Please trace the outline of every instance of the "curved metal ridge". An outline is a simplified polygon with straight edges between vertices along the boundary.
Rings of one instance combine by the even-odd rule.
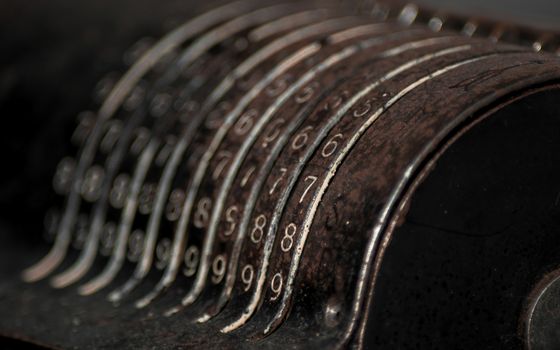
[[[558,75],[560,42],[556,33],[548,33],[424,10],[419,5],[380,1],[318,2],[244,0],[230,3],[190,19],[149,47],[148,39],[141,39],[124,58],[139,57],[119,79],[112,72],[97,85],[98,95],[103,101],[97,113],[82,112],[70,140],[78,154],[60,160],[52,184],[61,208],[54,206],[45,217],[48,234],[55,241],[46,256],[21,274],[25,283],[51,276],[50,286],[63,289],[79,282],[77,293],[85,297],[108,289],[107,296],[82,300],[111,301],[116,309],[136,332],[156,321],[160,330],[170,326],[167,337],[182,341],[200,332],[209,336],[186,340],[186,347],[229,347],[231,340],[249,348],[266,347],[363,348],[371,310],[380,311],[372,295],[389,242],[419,176],[444,139],[451,136],[468,116],[476,116],[506,95],[540,86],[544,92]],[[84,311],[84,319],[97,313]]]

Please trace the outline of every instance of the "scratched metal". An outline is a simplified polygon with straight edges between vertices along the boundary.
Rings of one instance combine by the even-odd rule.
[[[423,10],[414,5],[396,6],[360,1],[354,7],[346,4],[245,1],[227,5],[185,23],[159,41],[144,36],[121,57],[130,68],[127,73],[109,73],[96,87],[95,98],[103,103],[99,112],[82,112],[69,142],[75,155],[60,160],[52,184],[58,199],[45,217],[47,238],[55,243],[45,258],[22,274],[28,283],[49,276],[53,290],[45,284],[7,283],[24,292],[0,294],[0,306],[12,315],[27,315],[10,326],[0,320],[0,334],[16,335],[56,347],[127,348],[365,348],[401,343],[387,336],[390,325],[407,319],[406,315],[391,316],[392,302],[377,301],[391,293],[380,289],[387,285],[384,257],[400,254],[390,243],[398,225],[407,219],[407,209],[423,179],[432,175],[433,163],[457,140],[513,101],[522,101],[538,86],[537,93],[557,88],[560,60],[554,55],[539,51],[555,51],[554,39],[542,33],[471,20]],[[51,313],[72,315],[37,328],[31,326]]]
[[[371,101],[379,101],[380,104],[392,94],[384,88],[403,72],[407,79],[412,79],[415,66],[419,66],[423,74],[431,60],[444,59],[458,55],[471,48],[467,45],[451,46],[448,40],[442,40],[443,46],[415,51],[415,55],[421,53],[419,58],[409,60],[404,56],[384,61],[392,68],[377,67],[381,72],[374,71],[369,74],[356,74],[362,79],[355,79],[349,83],[353,90],[358,92],[356,96],[351,96],[333,115],[326,118],[315,117],[305,122],[309,125],[320,124],[315,128],[308,128],[307,131],[310,135],[310,146],[294,155],[288,154],[282,164],[288,169],[293,169],[286,178],[287,187],[273,212],[286,223],[280,221],[270,229],[269,248],[263,248],[272,253],[268,258],[268,269],[263,289],[259,296],[261,305],[259,311],[241,332],[266,335],[285,318],[293,282],[294,272],[293,266],[298,263],[298,253],[303,252],[304,247],[299,248],[295,245],[305,244],[306,240],[300,235],[305,235],[308,224],[301,221],[313,219],[311,215],[303,209],[307,203],[311,208],[321,194],[313,195],[321,186],[314,186],[318,179],[328,178],[333,168],[320,164],[328,161],[335,153],[332,138],[336,139],[342,147],[345,133],[350,140],[356,135],[357,131],[340,129],[341,132],[333,132],[330,140],[325,136],[341,121],[360,123],[362,118],[373,113],[379,108]],[[362,104],[349,111],[362,96],[367,94],[370,90],[375,93],[369,102],[366,98]],[[314,166],[307,164],[312,154],[316,154],[318,165]],[[371,81],[362,94],[360,86],[364,80]],[[327,240],[320,240],[322,247],[327,245]],[[347,114],[353,117],[342,119]],[[288,206],[290,197],[293,204]],[[327,300],[318,304],[325,305]],[[296,211],[289,217],[290,211]],[[323,119],[323,127],[319,121]],[[292,147],[291,152],[297,151]],[[337,263],[345,272],[341,264]],[[298,159],[297,163],[291,160]],[[291,258],[292,251],[295,257]],[[323,144],[323,149],[318,148]],[[274,233],[277,229],[279,234]],[[423,50],[426,54],[422,55]]]
[[[179,139],[181,131],[186,128],[193,128],[192,117],[204,98],[222,78],[228,74],[236,62],[263,44],[259,41],[249,42],[246,37],[261,29],[257,26],[264,20],[260,13],[255,24],[244,24],[258,27],[244,30],[232,37],[231,25],[225,24],[223,29],[217,28],[216,32],[222,31],[222,35],[227,34],[227,38],[213,48],[214,52],[203,55],[189,67],[175,74],[180,77],[170,86],[166,84],[165,80],[159,83],[163,88],[163,92],[154,93],[155,97],[165,96],[172,110],[157,111],[159,119],[155,137],[148,142],[144,155],[152,160],[140,166],[132,172],[145,179],[139,179],[138,184],[143,186],[141,192],[126,198],[128,212],[123,215],[119,229],[119,243],[116,248],[113,260],[104,273],[82,288],[83,294],[90,294],[109,283],[119,271],[119,263],[125,255],[127,239],[134,232],[149,234],[155,220],[159,220],[163,213],[163,202],[161,198],[168,195],[158,184],[162,173]],[[294,26],[298,24],[317,20],[327,15],[325,10],[312,10],[283,16],[285,12],[273,11],[273,15],[279,23],[291,22]],[[158,269],[163,269],[170,249],[169,239],[164,236],[160,245],[157,264]],[[143,257],[145,248],[140,248],[134,263]],[[149,153],[150,149],[156,149],[162,143],[160,152],[157,156],[153,151]],[[270,31],[265,38],[270,39],[279,34]],[[179,67],[171,69],[168,75],[178,70],[182,63],[178,62]],[[162,232],[171,232],[171,228],[161,227]],[[153,102],[145,108],[153,108]],[[145,246],[142,239],[140,247]],[[238,19],[232,20],[243,23]]]
[[[227,9],[220,8],[206,14],[171,33],[160,41],[154,48],[142,56],[134,66],[114,86],[100,108],[96,122],[80,152],[80,160],[76,165],[72,175],[72,183],[65,208],[60,220],[56,241],[50,253],[43,259],[32,267],[28,268],[23,274],[25,280],[34,281],[43,278],[55,269],[63,260],[71,240],[75,222],[80,206],[80,195],[82,191],[82,183],[85,179],[86,172],[93,160],[97,146],[101,141],[105,128],[104,123],[109,120],[127,99],[134,103],[138,103],[138,93],[142,93],[137,85],[145,74],[149,72],[156,62],[183,42],[194,37],[207,27],[226,18],[237,11],[242,11],[250,8],[250,4],[241,4],[233,3]]]
[[[189,233],[205,228],[212,205],[212,199],[208,196],[199,196],[199,199],[195,200],[199,190],[208,187],[203,182],[205,172],[212,174],[208,178],[216,181],[231,156],[227,151],[220,151],[219,148],[229,129],[240,130],[240,126],[247,117],[252,118],[256,116],[242,115],[243,110],[260,92],[268,88],[270,83],[277,78],[293,65],[307,58],[312,54],[320,49],[320,44],[306,44],[305,40],[322,37],[331,32],[353,25],[357,22],[348,18],[342,18],[326,21],[294,32],[279,40],[277,45],[285,41],[284,47],[293,49],[294,53],[276,63],[276,59],[265,62],[260,67],[263,71],[255,70],[255,84],[243,94],[243,90],[232,90],[230,94],[226,95],[223,101],[232,105],[231,111],[224,115],[224,123],[217,128],[215,136],[202,143],[202,147],[207,148],[202,154],[201,162],[194,175],[193,181],[187,188],[187,196],[177,231],[179,239],[188,240],[198,251],[202,253],[202,245],[196,243],[198,239],[203,238],[203,234]],[[206,258],[200,260],[200,269],[206,269],[208,265]],[[192,214],[192,226],[187,225]],[[280,52],[279,56],[283,57],[285,53]],[[262,78],[257,78],[260,73]],[[204,146],[205,142],[209,146]]]
[[[197,118],[201,122],[193,122],[194,125],[200,124],[209,109],[214,108],[218,111],[210,111],[210,116],[215,114],[221,117],[220,113],[224,113],[235,104],[223,98],[216,98],[229,90],[230,82],[240,76],[249,80],[256,77],[242,76],[247,68],[262,62],[267,57],[269,65],[274,62],[271,58],[273,54],[284,49],[290,44],[298,41],[323,30],[329,30],[333,27],[349,25],[349,19],[331,20],[309,26],[280,37],[258,51],[237,67],[211,92],[210,98],[202,102],[202,106]],[[187,191],[190,187],[185,188],[185,202],[182,206],[183,210],[178,220],[178,224],[173,241],[173,249],[170,259],[170,268],[166,270],[165,280],[170,279],[169,274],[176,275],[178,268],[182,262],[182,250],[184,245],[183,240],[187,238],[185,230],[182,226],[187,218],[183,212],[193,207],[192,195],[196,194],[197,182],[201,181],[197,179],[191,192]],[[204,142],[197,141],[196,136],[193,141],[192,151],[185,152],[186,145],[179,143],[172,154],[174,161],[167,166],[175,164],[190,165],[185,171],[189,171],[197,161],[193,159],[193,154],[202,156],[201,161],[206,162],[213,157],[213,145],[208,151],[204,150]],[[211,120],[211,124],[207,122],[202,125],[209,130],[221,130],[221,123],[217,120]],[[139,282],[139,278],[131,280],[120,292],[127,293]],[[189,176],[177,177],[177,174],[169,173],[174,177],[179,184],[174,188],[183,189],[182,185]],[[201,210],[208,210],[203,208],[205,204],[209,205],[208,201],[199,204]],[[154,249],[145,250],[145,254],[150,254],[150,259]],[[203,225],[195,219],[195,225]],[[179,161],[184,153],[186,158]],[[203,165],[198,169],[205,169]],[[242,89],[232,91],[244,91]],[[195,172],[195,180],[198,177]],[[155,236],[159,233],[154,231]],[[181,140],[186,140],[183,136]],[[215,174],[216,170],[211,173]],[[167,283],[163,287],[167,287]]]
[[[153,114],[147,109],[157,107],[158,99],[164,98],[170,93],[165,91],[153,92],[147,96],[147,86],[140,85],[136,86],[123,105],[125,112],[120,118],[126,118],[126,111],[135,111],[129,122],[120,121],[116,118],[107,122],[107,126],[100,127],[107,131],[100,138],[100,152],[96,153],[94,164],[89,167],[83,180],[76,172],[76,181],[83,182],[78,192],[89,202],[98,202],[92,210],[90,231],[85,245],[85,249],[76,263],[66,271],[53,279],[53,284],[62,287],[74,282],[85,274],[91,265],[95,255],[98,240],[104,225],[111,181],[116,175],[118,164],[127,162],[123,159],[126,146],[131,142],[131,154],[139,156],[142,149],[147,146],[153,121],[157,116],[151,115],[155,118],[145,118],[149,114]],[[177,67],[166,72],[163,81],[157,81],[156,85],[162,90],[167,81],[175,79],[179,69],[183,70],[192,64],[194,60],[219,41],[220,35],[226,37],[251,25],[251,20],[264,23],[300,8],[305,7],[300,5],[280,4],[253,11],[229,22],[209,33],[214,37],[197,39],[195,43],[178,58]],[[198,25],[206,25],[209,20],[220,20],[223,16],[227,16],[228,11],[219,11],[219,16],[210,14],[190,25],[191,27]],[[123,174],[127,179],[126,183],[137,185],[141,182],[138,176],[132,178],[132,170],[127,174]],[[153,185],[142,187],[142,193],[138,196],[150,199]],[[158,141],[152,141],[143,159],[146,164],[149,152],[154,153],[154,149]],[[156,46],[154,50],[159,49],[161,57],[166,59],[174,53]],[[71,215],[70,211],[74,210],[77,206],[67,206],[66,213],[68,220],[74,220],[77,214]],[[181,32],[186,30],[181,27],[175,32],[171,34],[175,41],[181,40]],[[320,17],[321,10],[315,10],[315,15],[302,16],[304,21],[316,17]],[[241,11],[252,4],[239,5],[233,4],[234,11]],[[148,124],[143,126],[137,125],[144,118]],[[105,163],[102,155],[112,153]],[[151,106],[143,108],[142,101],[146,99],[150,101],[144,102]],[[132,137],[131,133],[135,133],[137,138],[133,141],[128,139]],[[142,242],[141,235],[139,230],[137,242]],[[60,234],[60,242],[64,241],[65,234]],[[144,81],[157,80],[148,76]],[[216,65],[226,70],[228,65]],[[81,211],[87,213],[90,211],[87,207]],[[66,232],[65,226],[61,226],[61,231]],[[156,68],[154,74],[162,74]],[[95,144],[95,138],[87,142]],[[136,160],[129,160],[129,164],[134,164]],[[84,165],[87,157],[82,157]],[[295,24],[302,19],[297,17]],[[190,86],[197,84],[196,79]],[[181,42],[171,43],[176,46]],[[192,28],[188,34],[193,35]],[[195,28],[194,33],[201,29]],[[170,39],[164,39],[162,44]],[[120,146],[116,146],[117,139]],[[112,147],[117,148],[112,152]],[[136,175],[142,171],[136,171]]]
[[[326,114],[331,108],[336,110],[339,106],[329,107],[324,104],[316,107],[315,110],[299,128],[300,132],[295,132],[288,143],[292,147],[287,147],[284,151],[285,156],[281,155],[276,164],[279,168],[279,174],[272,174],[269,178],[266,190],[261,194],[254,213],[269,213],[273,215],[255,214],[254,222],[251,233],[251,241],[247,240],[245,245],[246,249],[241,255],[244,262],[256,264],[258,268],[255,274],[255,283],[253,288],[244,290],[246,296],[240,296],[237,300],[241,301],[250,296],[250,301],[242,316],[224,329],[224,331],[231,331],[246,322],[247,317],[251,316],[260,300],[264,291],[267,287],[265,283],[265,278],[270,259],[267,246],[270,246],[273,242],[284,205],[294,183],[299,178],[298,169],[305,165],[305,157],[297,154],[311,148],[305,146],[313,143],[313,125],[319,123],[321,119],[327,120]],[[428,46],[436,44],[438,41],[445,42],[450,38],[432,39],[422,39],[416,38],[417,40],[408,39],[411,44],[406,42],[392,51],[396,54],[416,46],[420,47],[424,45]],[[348,97],[346,82],[337,87],[332,96],[341,97],[339,104],[343,105],[344,99]],[[368,50],[363,53],[370,63],[373,55],[378,47],[374,46],[374,50]],[[259,217],[265,216],[270,223],[269,225],[261,225]],[[284,249],[288,251],[289,239],[285,241]],[[260,226],[264,226],[265,231],[260,235]],[[325,154],[333,152],[328,148]],[[386,51],[388,55],[394,47]],[[343,72],[337,72],[333,75],[338,75]],[[310,155],[314,150],[307,151]],[[309,178],[307,185],[312,182]],[[300,198],[305,197],[302,192]],[[256,257],[263,254],[262,258]]]
[[[329,66],[324,64],[311,69],[308,74],[301,74],[293,70],[289,71],[285,76],[302,76],[298,79],[295,79],[293,83],[287,84],[283,90],[273,89],[274,90],[267,89],[264,93],[273,99],[274,103],[269,106],[267,100],[263,98],[256,100],[259,104],[263,104],[264,107],[259,108],[258,105],[252,109],[256,111],[262,110],[263,118],[256,124],[264,126],[255,130],[250,138],[245,138],[242,148],[246,148],[245,153],[250,145],[259,145],[262,150],[259,153],[259,146],[254,150],[252,155],[261,158],[271,142],[280,135],[281,124],[286,123],[287,118],[278,118],[275,115],[281,111],[291,114],[289,106],[296,107],[305,102],[308,97],[310,88],[318,88],[316,84],[306,85],[311,82],[311,78],[318,74]],[[232,166],[228,171],[223,191],[221,202],[223,202],[236,173],[239,175],[239,185],[241,190],[247,186],[256,168],[253,166],[249,166],[246,171],[240,171],[238,167],[244,156],[242,152],[236,158],[235,167]],[[300,64],[298,69],[309,69],[309,65],[316,61],[318,57],[314,57],[314,61],[308,61],[306,65]],[[217,285],[220,281],[210,275],[208,286]],[[347,30],[342,33],[335,34],[330,38],[340,38],[342,34],[347,36],[351,35],[351,30]],[[360,34],[365,29],[364,25],[352,30]],[[258,142],[255,138],[259,133],[264,133],[262,142]],[[259,182],[262,173],[258,170],[254,175]],[[232,226],[231,209],[231,205],[225,212],[230,211],[229,225]],[[289,96],[293,96],[293,103],[288,103],[283,107]],[[379,30],[384,28],[377,26],[370,26],[370,30]],[[328,54],[329,48],[326,46],[322,52]],[[224,211],[224,204],[219,202],[222,207],[218,212]],[[226,237],[234,233],[226,231]],[[235,268],[228,273],[234,274]],[[217,254],[215,259],[219,259],[220,254]],[[279,79],[280,83],[272,83],[285,85]],[[213,225],[217,225],[217,220],[215,219]],[[234,211],[239,211],[238,207],[235,207]],[[217,230],[214,226],[210,230]],[[229,249],[224,252],[229,254]],[[268,162],[273,162],[273,158]],[[217,214],[213,214],[216,219]],[[251,111],[251,105],[248,110]],[[234,220],[233,224],[237,225]],[[241,191],[240,195],[245,191]],[[298,89],[302,91],[297,92]]]
[[[231,256],[226,279],[217,304],[210,306],[211,310],[201,317],[198,321],[205,322],[219,312],[232,296],[233,289],[242,286],[243,292],[248,292],[252,284],[256,282],[257,272],[261,265],[239,265],[239,258],[246,259],[247,253],[241,250],[243,244],[250,239],[254,244],[263,239],[264,232],[257,231],[266,227],[262,214],[253,220],[260,222],[255,233],[251,217],[257,198],[263,196],[262,188],[277,159],[279,153],[287,144],[290,138],[317,103],[326,97],[344,73],[345,66],[335,70],[337,64],[341,65],[346,62],[352,62],[352,69],[361,62],[354,55],[376,44],[388,40],[392,37],[405,37],[414,35],[414,30],[402,32],[396,31],[392,34],[380,34],[394,28],[384,28],[377,25],[369,25],[370,34],[363,38],[359,37],[366,35],[363,31],[366,27],[360,27],[331,36],[332,46],[324,48],[318,64],[312,67],[299,67],[309,71],[294,75],[301,77],[288,89],[293,90],[278,97],[281,102],[264,110],[269,114],[273,113],[277,115],[270,123],[258,140],[254,142],[253,150],[245,160],[245,170],[238,170],[237,186],[233,186],[228,199],[231,203],[226,209],[225,234],[222,238],[226,247],[219,247],[225,252],[231,252]],[[237,214],[237,218],[228,220],[228,212],[233,210]],[[266,157],[259,168],[257,165],[258,157]],[[232,302],[239,302],[237,296]],[[235,232],[238,236],[230,238]],[[332,79],[326,79],[327,73]],[[374,35],[381,28],[382,32]],[[247,206],[243,210],[243,203]]]

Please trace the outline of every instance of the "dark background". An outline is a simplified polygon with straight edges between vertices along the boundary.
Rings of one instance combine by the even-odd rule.
[[[106,74],[113,72],[121,74],[127,69],[123,61],[123,53],[136,42],[145,37],[158,38],[186,19],[210,6],[218,1],[200,2],[172,0],[161,1],[151,0],[59,0],[37,1],[3,0],[0,4],[0,115],[3,124],[0,130],[0,225],[9,226],[0,231],[0,237],[5,236],[7,231],[15,231],[27,239],[41,238],[43,215],[49,202],[52,175],[59,160],[69,154],[68,141],[75,126],[76,115],[85,110],[96,111],[99,107],[92,97],[95,86]]]

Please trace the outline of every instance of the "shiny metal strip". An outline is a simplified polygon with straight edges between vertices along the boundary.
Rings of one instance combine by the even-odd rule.
[[[272,42],[244,61],[217,86],[204,103],[198,117],[203,118],[233,86],[238,79],[244,76],[261,63],[276,53],[289,46],[310,36],[319,34],[323,31],[333,30],[337,26],[347,25],[347,22],[355,20],[350,18],[330,20],[296,30]],[[148,272],[153,258],[153,251],[155,247],[161,215],[150,217],[147,238],[142,259],[132,277],[125,285],[111,293],[110,300],[117,301],[121,299],[137,286]],[[184,249],[186,225],[191,218],[183,218],[183,214],[187,215],[185,211],[187,208],[189,214],[195,199],[192,194],[186,199],[182,215],[179,221],[178,227],[185,227],[181,229],[176,229],[171,259],[164,276],[156,288],[163,290],[172,283],[180,266],[181,255]],[[164,170],[164,174],[159,185],[163,190],[158,192],[158,197],[160,194],[163,202],[170,189],[172,179],[192,137],[193,130],[187,134],[183,134]],[[197,179],[205,174],[195,176],[195,181],[201,182]],[[163,203],[156,202],[156,206],[161,205],[163,211]]]
[[[201,323],[206,322],[218,314],[230,299],[236,279],[239,257],[241,250],[252,216],[255,205],[268,176],[272,169],[275,162],[292,135],[304,120],[307,114],[303,114],[289,124],[284,132],[280,135],[268,156],[260,167],[250,191],[240,223],[238,233],[232,250],[226,277],[226,283],[215,306],[212,311],[208,311],[196,321]],[[370,24],[353,28],[331,35],[327,41],[333,44],[337,43],[367,34],[373,34],[388,28],[387,24]],[[355,45],[350,46],[346,49],[332,56],[331,58],[340,55],[339,59],[330,60],[332,64],[319,70],[315,66],[315,76],[321,72],[342,61],[362,49],[367,47],[371,47],[374,41],[380,43],[400,36],[404,33],[394,33],[396,34],[384,36],[382,39],[367,39]],[[407,31],[406,34],[410,34],[415,31]],[[328,59],[321,64],[328,64]],[[356,47],[355,53],[351,48]]]
[[[97,146],[100,141],[104,122],[111,118],[124,101],[133,88],[148,71],[163,57],[183,42],[197,35],[211,26],[231,16],[246,11],[260,1],[254,0],[234,2],[208,12],[188,22],[167,35],[141,57],[118,82],[100,108],[96,122],[81,152],[81,156],[75,172],[72,188],[67,200],[66,208],[60,223],[56,240],[49,253],[38,262],[22,272],[22,279],[27,282],[32,282],[42,279],[52,272],[64,259],[72,237],[72,230],[74,226],[80,203],[79,189],[86,170],[92,162]]]
[[[305,248],[305,244],[319,204],[327,190],[330,183],[342,163],[352,149],[361,137],[375,122],[384,112],[396,103],[403,97],[412,91],[430,80],[434,79],[459,67],[481,60],[481,57],[465,60],[445,67],[423,77],[402,90],[381,107],[374,112],[351,138],[337,156],[330,166],[326,176],[318,189],[315,193],[306,213],[302,229],[302,233],[297,240],[293,258],[280,307],[270,324],[265,328],[264,333],[266,335],[278,327],[287,312],[289,301],[293,293],[293,285],[301,257]],[[471,47],[469,46],[462,46],[463,50]],[[460,51],[456,49],[454,52]]]
[[[245,309],[239,318],[228,325],[222,328],[221,332],[228,333],[242,326],[249,320],[256,310],[259,304],[263,294],[263,289],[270,258],[272,251],[279,223],[291,192],[306,164],[328,133],[342,118],[349,109],[361,98],[385,81],[421,63],[433,58],[432,54],[422,60],[413,60],[386,74],[378,80],[355,95],[342,107],[337,112],[329,121],[327,125],[320,131],[319,135],[308,148],[305,153],[298,162],[290,178],[287,186],[277,203],[267,232],[264,251],[263,263],[258,271],[257,280],[257,286],[249,304]],[[383,52],[379,57],[390,57],[406,51],[437,44],[449,42],[452,39],[448,37],[441,37],[422,40],[401,45]],[[454,52],[455,51],[443,50],[445,54]]]
[[[124,262],[124,256],[126,252],[126,238],[130,235],[131,223],[127,223],[120,226],[118,242],[116,247],[114,256],[112,256],[109,263],[102,273],[93,280],[80,288],[79,292],[83,294],[92,294],[109,284],[116,276]],[[307,20],[311,21],[324,16],[325,11],[319,10],[313,10],[286,16],[277,21],[288,21],[293,19],[294,17],[299,16],[297,19],[301,22]],[[157,217],[162,215],[165,197],[159,187],[156,197],[156,204],[154,208],[154,212],[151,217]],[[127,203],[136,201],[136,198],[132,199],[127,199]],[[130,203],[131,208],[136,208],[136,204]],[[135,215],[134,211],[127,215]],[[269,26],[269,33],[272,28]],[[276,24],[281,26],[281,22]],[[305,16],[300,15],[305,14]]]
[[[80,255],[80,257],[69,269],[54,277],[51,283],[54,287],[60,288],[65,287],[81,278],[89,269],[93,263],[96,255],[100,233],[105,219],[106,210],[108,206],[106,193],[110,190],[111,182],[124,155],[124,151],[122,148],[128,146],[119,141],[121,148],[117,148],[109,158],[110,159],[105,166],[106,170],[101,192],[103,197],[96,203],[92,220],[92,225],[86,241],[85,248]],[[239,17],[211,31],[200,39],[187,49],[179,59],[177,64],[180,70],[191,64],[198,58],[202,56],[208,49],[229,37],[234,33],[244,30],[252,25],[252,20],[265,21],[271,17],[276,18],[284,9],[291,8],[289,5],[281,4],[257,10],[248,14]]]

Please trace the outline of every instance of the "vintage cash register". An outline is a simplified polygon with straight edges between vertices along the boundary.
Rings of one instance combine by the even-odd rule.
[[[0,348],[67,349],[560,349],[560,24],[560,5],[526,4],[445,2],[242,0],[182,1],[127,0],[23,2],[9,0],[0,5],[0,109],[5,126],[0,130],[3,164],[0,182]]]

